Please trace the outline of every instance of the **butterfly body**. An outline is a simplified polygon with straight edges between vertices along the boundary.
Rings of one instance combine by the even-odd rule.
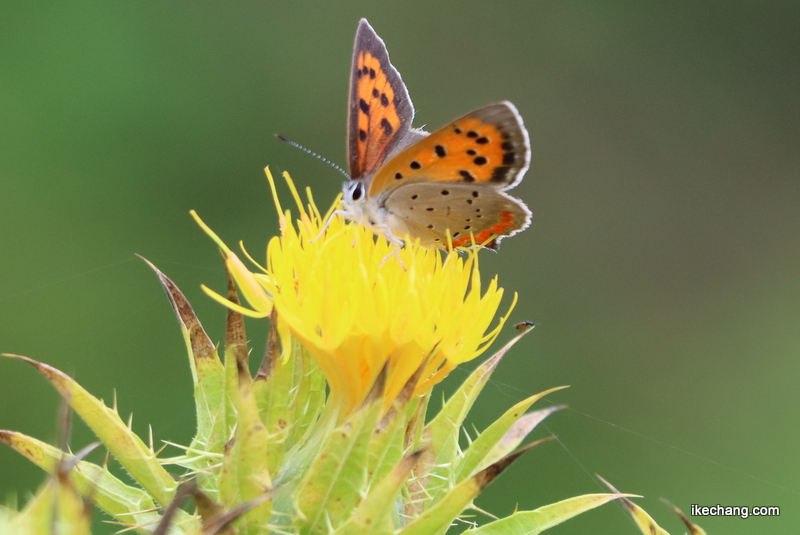
[[[528,226],[532,215],[525,204],[504,192],[519,183],[530,162],[528,134],[515,107],[510,102],[498,102],[473,111],[431,134],[411,126],[414,110],[405,85],[389,59],[385,45],[366,20],[362,18],[356,36],[351,75],[348,139],[349,164],[351,180],[345,183],[342,204],[347,217],[395,241],[402,241],[407,236],[428,247],[470,246],[474,242],[493,247],[504,237],[515,234]]]

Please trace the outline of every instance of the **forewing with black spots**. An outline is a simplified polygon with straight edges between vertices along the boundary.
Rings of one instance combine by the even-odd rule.
[[[398,72],[390,63],[386,46],[366,20],[362,19],[357,30],[351,70],[350,101],[348,124],[348,147],[350,176],[354,179],[369,177],[377,171],[402,140],[408,137],[414,112],[407,90]]]
[[[474,183],[505,191],[517,185],[530,164],[530,150],[527,132],[515,107],[510,102],[499,102],[477,110],[464,116],[405,149],[383,165],[370,184],[368,195],[372,197],[379,196],[405,184],[417,182],[454,182],[467,184]]]

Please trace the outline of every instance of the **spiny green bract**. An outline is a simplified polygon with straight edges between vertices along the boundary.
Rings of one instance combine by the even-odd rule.
[[[374,534],[429,535],[445,533],[480,492],[523,452],[547,439],[519,447],[528,434],[557,406],[525,414],[532,404],[555,389],[533,396],[512,407],[462,451],[457,439],[467,414],[502,357],[524,332],[476,369],[434,417],[427,416],[427,398],[413,397],[417,374],[386,411],[383,406],[385,372],[378,377],[365,403],[342,421],[326,405],[326,379],[306,350],[296,341],[283,348],[273,327],[266,355],[255,377],[250,374],[243,318],[237,312],[228,310],[224,360],[219,355],[181,291],[153,265],[180,323],[189,352],[197,420],[197,435],[178,457],[162,458],[127,426],[117,413],[60,371],[31,359],[9,355],[32,364],[50,381],[139,485],[135,486],[120,481],[103,466],[89,463],[20,433],[1,431],[0,439],[54,476],[21,512],[0,508],[0,534],[89,534],[89,501],[120,523],[142,534],[330,534],[341,535]],[[623,495],[616,493],[579,496],[532,511],[524,511],[468,530],[472,535],[537,533]],[[229,284],[229,300],[238,302],[233,284]],[[182,503],[192,497],[194,508]]]

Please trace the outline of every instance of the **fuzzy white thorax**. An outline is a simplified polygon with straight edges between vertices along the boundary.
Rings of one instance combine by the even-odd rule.
[[[370,230],[374,233],[385,237],[390,241],[396,244],[403,244],[401,237],[409,233],[408,228],[402,220],[381,206],[379,200],[375,198],[367,198],[365,184],[358,180],[351,180],[343,184],[343,197],[341,202],[343,209],[341,214],[350,220]]]

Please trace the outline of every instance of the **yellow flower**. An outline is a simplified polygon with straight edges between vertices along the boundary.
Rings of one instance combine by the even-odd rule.
[[[458,365],[479,356],[496,338],[508,315],[502,317],[494,328],[489,329],[503,295],[495,277],[482,292],[476,249],[446,253],[421,247],[409,240],[399,249],[384,238],[333,213],[338,201],[325,217],[319,213],[308,189],[308,206],[304,205],[290,177],[284,174],[297,206],[300,218],[292,223],[290,211],[281,208],[271,173],[266,170],[279,216],[281,235],[270,239],[266,265],[254,273],[193,213],[198,222],[221,247],[229,270],[251,308],[240,307],[205,287],[207,293],[225,305],[252,317],[267,317],[275,307],[283,339],[290,333],[313,355],[326,375],[330,388],[329,404],[335,404],[344,416],[362,402],[383,367],[387,366],[384,407],[388,408],[418,368],[424,366],[415,388],[415,395],[424,395]]]

